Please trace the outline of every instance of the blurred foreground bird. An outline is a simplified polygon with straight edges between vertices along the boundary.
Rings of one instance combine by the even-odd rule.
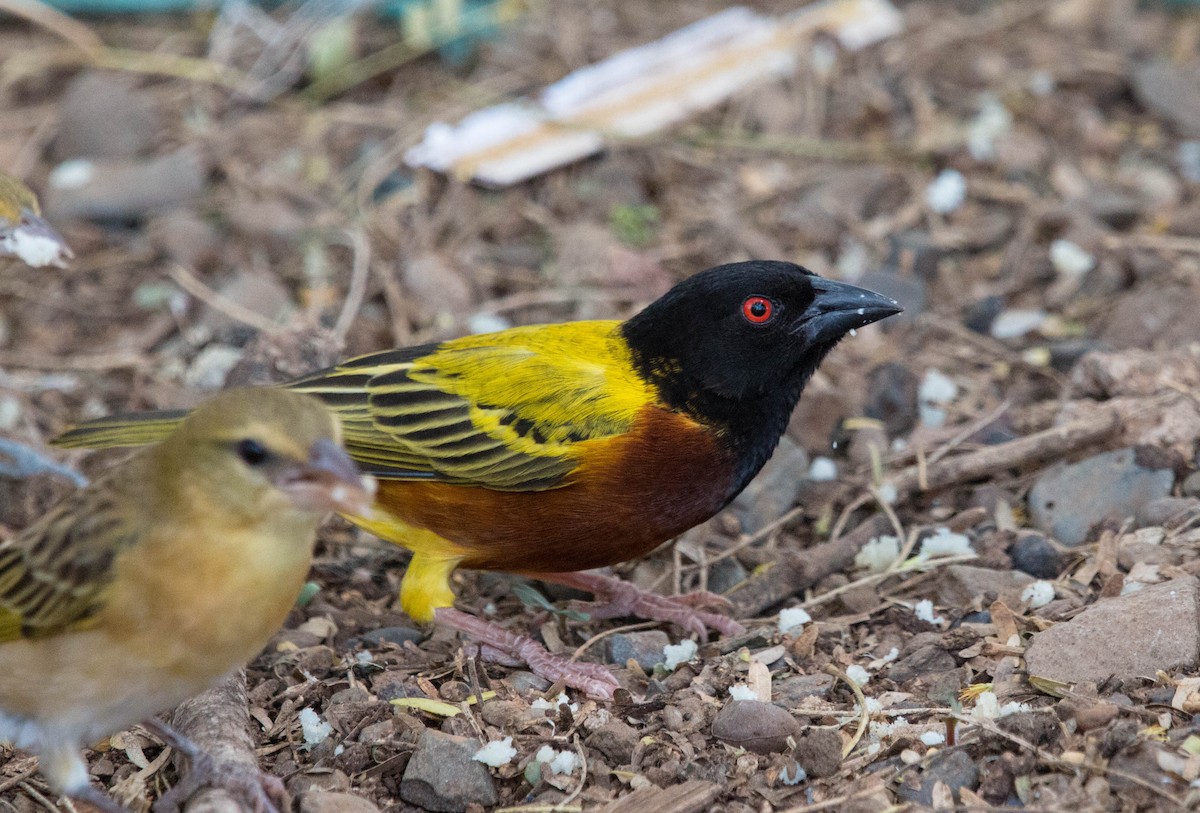
[[[41,215],[37,199],[33,192],[19,179],[0,171],[0,257],[12,256],[35,268],[51,265],[65,269],[68,260],[74,256],[65,241]]]
[[[670,599],[645,593],[615,578],[583,571],[629,560],[714,515],[735,497],[771,456],[807,381],[824,357],[847,332],[901,311],[893,300],[845,283],[824,279],[792,263],[757,261],[720,266],[690,277],[626,322],[591,321],[531,326],[363,356],[283,386],[320,397],[342,420],[348,450],[361,467],[381,479],[372,520],[349,519],[414,553],[401,584],[401,606],[417,621],[443,623],[525,660],[536,673],[609,698],[617,683],[608,669],[554,657],[536,642],[454,608],[449,576],[457,566],[522,573],[584,589],[608,600],[584,606],[593,617],[635,615],[674,622],[703,635],[707,626],[727,634],[741,627],[723,616],[693,608],[714,596],[703,594]],[[75,427],[54,442],[64,446],[116,446],[150,442],[171,429],[183,412],[159,412],[102,419]]]
[[[374,482],[361,476],[339,443],[339,423],[317,399],[284,390],[252,389],[224,392],[196,410],[164,439],[67,498],[24,532],[0,543],[0,740],[39,754],[41,771],[56,790],[112,813],[125,809],[91,785],[79,748],[141,721],[192,759],[188,783],[193,791],[204,772],[218,771],[217,781],[240,783],[263,807],[274,809],[263,776],[231,773],[152,716],[205,689],[258,653],[293,605],[309,569],[317,524],[332,510],[352,515],[370,510]],[[168,808],[182,800],[169,794],[161,800]]]

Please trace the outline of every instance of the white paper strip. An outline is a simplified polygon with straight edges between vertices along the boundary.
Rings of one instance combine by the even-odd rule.
[[[818,30],[831,34],[847,49],[856,50],[901,32],[904,20],[888,0],[828,0],[804,7],[782,18],[765,17],[745,7],[734,7],[683,28],[659,40],[618,53],[602,61],[576,71],[544,89],[538,100],[510,103],[475,111],[454,126],[439,122],[429,127],[422,142],[406,152],[405,162],[495,186],[508,186],[603,150],[606,136],[637,137],[658,131],[726,100],[737,92],[768,77],[791,74],[796,70],[799,44]]]

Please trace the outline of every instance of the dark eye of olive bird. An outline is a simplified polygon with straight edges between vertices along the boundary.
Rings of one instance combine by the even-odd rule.
[[[241,460],[250,466],[255,467],[259,466],[266,462],[271,455],[267,450],[259,441],[249,438],[238,441],[235,447],[236,452]]]
[[[743,302],[742,309],[743,314],[747,320],[754,324],[763,324],[767,322],[772,318],[773,312],[773,306],[770,300],[765,297],[756,295],[749,297]]]

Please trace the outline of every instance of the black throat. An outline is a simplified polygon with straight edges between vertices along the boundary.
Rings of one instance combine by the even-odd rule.
[[[707,387],[701,377],[688,370],[675,359],[645,351],[639,343],[635,325],[632,331],[628,322],[621,327],[632,352],[634,364],[641,376],[655,387],[664,405],[714,429],[735,459],[735,472],[728,500],[732,500],[764,466],[778,444],[806,384],[834,343],[810,349],[794,368],[780,376],[777,385],[756,396],[730,397]]]

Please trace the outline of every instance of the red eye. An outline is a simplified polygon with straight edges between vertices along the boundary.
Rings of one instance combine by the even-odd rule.
[[[773,305],[771,301],[765,297],[761,296],[751,296],[744,301],[742,307],[742,312],[745,318],[750,322],[754,324],[763,324],[767,322],[772,318],[773,312]]]

